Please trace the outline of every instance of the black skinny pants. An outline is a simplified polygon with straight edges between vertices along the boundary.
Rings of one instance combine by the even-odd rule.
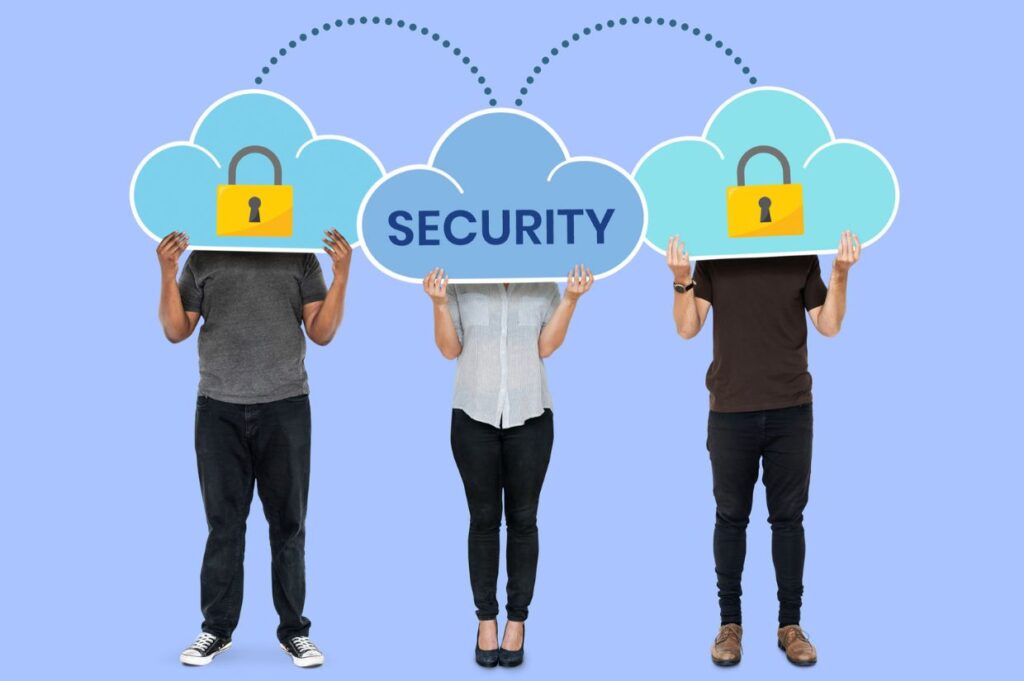
[[[200,483],[208,527],[208,536],[200,576],[203,631],[229,639],[239,620],[243,591],[243,566],[247,518],[256,485],[268,524],[272,558],[272,594],[280,622],[277,632],[279,640],[308,635],[310,621],[302,615],[305,597],[304,528],[310,473],[310,407],[308,397],[303,395],[268,403],[246,405],[227,403],[200,396],[197,401],[195,440]]]
[[[746,530],[751,510],[753,493],[761,463],[772,535],[772,553],[778,588],[780,626],[799,624],[802,601],[805,548],[803,512],[808,500],[811,463],[813,424],[812,404],[780,409],[736,413],[710,412],[707,444],[712,465],[714,492],[717,507],[714,535],[714,553],[722,624],[733,623],[741,624],[741,579],[746,553]]]
[[[539,497],[550,459],[553,442],[553,418],[550,409],[520,426],[503,429],[473,420],[461,410],[455,408],[452,413],[451,444],[455,460],[464,484],[470,513],[468,548],[470,580],[479,621],[495,619],[500,611],[496,595],[500,556],[500,529],[503,507],[507,526],[507,614],[510,621],[525,621],[534,592],[539,548],[537,522]]]

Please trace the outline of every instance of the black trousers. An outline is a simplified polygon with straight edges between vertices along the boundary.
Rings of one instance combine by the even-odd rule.
[[[537,519],[539,497],[550,459],[553,442],[553,418],[550,409],[517,427],[503,429],[473,420],[461,410],[455,409],[452,414],[451,443],[454,457],[463,481],[470,513],[468,540],[469,573],[478,619],[483,620],[495,619],[500,611],[496,595],[500,556],[500,529],[503,507],[507,526],[507,614],[510,621],[525,621],[534,591],[539,549]]]
[[[746,531],[752,504],[752,497],[761,463],[772,535],[772,553],[778,589],[780,626],[799,624],[802,601],[805,548],[803,512],[808,500],[811,465],[813,422],[812,404],[764,411],[734,413],[710,412],[707,444],[712,465],[714,494],[717,506],[714,536],[714,553],[722,624],[741,623],[741,579],[746,551]]]
[[[308,396],[303,395],[269,403],[245,405],[227,403],[200,396],[197,401],[195,440],[200,484],[208,527],[208,536],[201,571],[201,605],[204,618],[202,631],[229,638],[238,623],[243,597],[243,564],[247,516],[256,486],[268,524],[272,556],[272,598],[280,620],[277,635],[280,640],[309,634],[310,621],[302,615],[305,600],[304,527],[309,485],[311,417]]]

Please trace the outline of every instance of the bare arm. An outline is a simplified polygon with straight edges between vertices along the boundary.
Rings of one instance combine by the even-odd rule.
[[[178,261],[188,244],[188,238],[185,233],[174,231],[163,239],[158,246],[156,251],[161,271],[161,289],[158,316],[166,338],[173,343],[178,343],[188,338],[193,332],[200,317],[199,313],[184,310],[177,282]]]
[[[685,339],[691,339],[699,333],[705,322],[711,305],[707,300],[696,298],[695,289],[691,289],[685,293],[674,292],[673,315],[678,335]],[[686,286],[692,284],[692,271],[688,253],[685,250],[685,244],[680,241],[678,236],[673,236],[669,242],[666,254],[667,264],[673,274],[675,284]]]
[[[861,247],[858,237],[846,230],[842,235],[838,251],[833,264],[828,290],[824,304],[808,311],[815,328],[823,335],[831,338],[839,333],[846,313],[846,298],[848,275],[851,268],[859,260]]]
[[[324,346],[331,342],[342,322],[344,311],[344,305],[352,253],[352,248],[344,237],[337,230],[333,229],[326,232],[324,251],[332,258],[332,283],[324,300],[308,303],[303,308],[303,319],[308,337],[316,344]]]
[[[435,342],[442,355],[447,359],[456,359],[461,353],[462,349],[448,305],[448,298],[447,291],[448,279],[443,269],[435,268],[423,279],[423,288],[431,299],[433,304],[434,334]]]
[[[540,357],[545,358],[549,357],[561,346],[564,341],[579,298],[591,289],[594,279],[591,271],[582,265],[578,265],[568,273],[566,289],[553,315],[543,327],[538,340],[538,349]]]

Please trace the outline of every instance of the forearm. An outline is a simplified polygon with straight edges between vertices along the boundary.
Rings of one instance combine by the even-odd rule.
[[[576,301],[563,296],[550,320],[543,327],[539,338],[538,345],[539,354],[543,358],[551,356],[564,342],[570,323],[576,307]]]
[[[848,275],[844,273],[839,273],[833,270],[825,301],[819,314],[817,328],[824,336],[835,336],[840,332],[846,309],[846,299]]]
[[[161,289],[158,316],[166,338],[173,343],[181,342],[191,334],[191,327],[183,306],[179,290],[175,276],[175,272],[161,272]]]
[[[682,294],[674,291],[673,315],[678,335],[685,339],[691,339],[699,333],[701,326],[700,318],[696,303],[694,290]]]
[[[434,302],[433,307],[435,344],[446,359],[455,359],[461,354],[462,346],[460,342],[446,302]]]
[[[347,279],[336,276],[322,304],[307,331],[308,337],[319,345],[326,345],[332,341],[343,319],[345,297],[347,286]]]

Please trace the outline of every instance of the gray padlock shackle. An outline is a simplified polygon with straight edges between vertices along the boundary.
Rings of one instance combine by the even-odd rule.
[[[231,160],[228,169],[228,184],[232,185],[236,184],[236,173],[238,164],[242,158],[248,155],[256,153],[264,156],[272,162],[274,173],[274,185],[281,185],[283,176],[281,163],[277,155],[267,147],[256,145],[252,145],[243,148],[234,155]]]
[[[764,153],[774,156],[781,163],[783,174],[783,184],[791,184],[791,174],[790,165],[785,155],[778,149],[772,146],[766,145],[761,145],[750,148],[740,159],[737,168],[737,182],[738,186],[745,186],[745,169],[748,162],[753,156]]]

